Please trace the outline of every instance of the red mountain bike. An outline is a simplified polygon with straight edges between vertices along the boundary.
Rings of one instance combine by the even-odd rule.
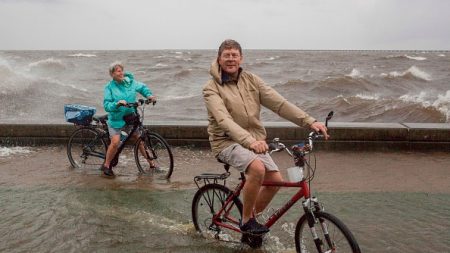
[[[359,253],[360,249],[356,240],[349,229],[335,216],[324,211],[316,197],[311,196],[310,184],[314,176],[315,168],[310,165],[309,155],[313,150],[314,140],[324,137],[312,131],[308,136],[306,144],[302,143],[293,146],[290,150],[276,138],[269,146],[271,152],[287,151],[294,159],[295,164],[301,172],[305,168],[304,177],[298,182],[274,182],[264,181],[262,186],[289,187],[298,188],[297,192],[279,209],[274,212],[264,223],[269,229],[281,217],[299,200],[303,197],[302,208],[304,213],[298,220],[295,231],[295,244],[297,252],[317,252],[321,253],[332,252],[346,252]],[[225,186],[226,180],[229,176],[229,164],[224,164],[226,172],[222,174],[202,174],[193,178],[199,189],[194,196],[192,204],[192,217],[195,228],[202,236],[227,241],[235,241],[240,240],[255,248],[260,247],[263,239],[262,235],[241,234],[240,225],[243,206],[239,196],[246,182],[245,175],[242,171],[239,177],[241,181],[233,191]],[[331,111],[326,120],[326,125],[333,115]]]

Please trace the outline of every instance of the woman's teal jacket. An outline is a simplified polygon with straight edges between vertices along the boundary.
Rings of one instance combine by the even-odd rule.
[[[109,113],[108,120],[108,125],[113,128],[121,128],[126,125],[124,119],[123,121],[123,116],[133,113],[135,109],[121,106],[119,108],[116,103],[120,100],[124,100],[130,103],[136,102],[136,91],[146,98],[147,98],[153,94],[151,90],[143,83],[136,81],[132,73],[127,72],[124,74],[125,78],[120,84],[114,80],[112,80],[106,84],[104,91],[104,99],[103,104],[105,111]]]

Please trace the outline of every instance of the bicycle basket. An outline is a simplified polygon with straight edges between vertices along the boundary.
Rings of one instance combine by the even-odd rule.
[[[79,125],[87,125],[91,123],[93,115],[96,113],[96,108],[94,107],[76,104],[65,104],[64,107],[65,120],[68,122],[73,123]]]

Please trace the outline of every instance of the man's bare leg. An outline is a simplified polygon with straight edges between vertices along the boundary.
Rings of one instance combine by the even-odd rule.
[[[259,213],[264,211],[264,210],[278,191],[280,187],[274,187],[262,186],[259,193],[255,206],[255,213]],[[282,182],[284,180],[283,179],[280,172],[278,171],[266,171],[264,179],[264,181]]]
[[[265,167],[263,163],[259,159],[255,159],[248,167],[246,173],[246,182],[243,189],[243,199],[244,197],[242,224],[244,224],[252,217],[252,213],[257,199],[260,191],[261,185],[263,181],[265,173]]]

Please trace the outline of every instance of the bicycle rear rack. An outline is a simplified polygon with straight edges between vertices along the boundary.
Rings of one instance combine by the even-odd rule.
[[[201,184],[203,183],[202,187],[203,186],[209,184],[218,184],[219,179],[220,180],[223,180],[223,185],[227,184],[226,183],[226,179],[230,176],[230,172],[226,172],[221,174],[209,173],[203,173],[199,175],[194,177],[194,181],[198,188],[201,188]]]

